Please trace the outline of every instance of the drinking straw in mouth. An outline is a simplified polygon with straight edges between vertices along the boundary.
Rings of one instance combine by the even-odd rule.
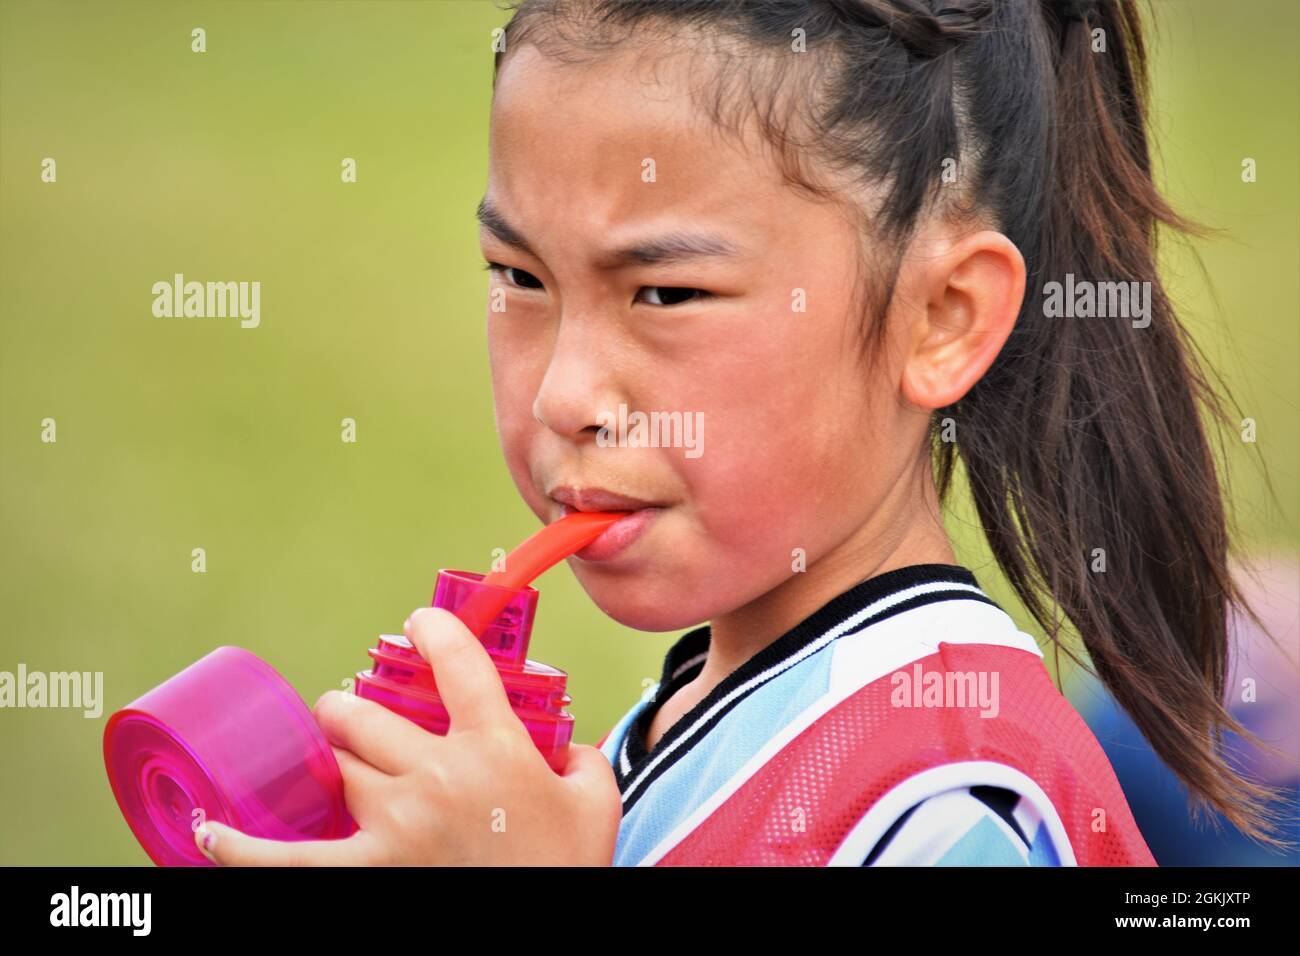
[[[592,542],[614,523],[627,516],[628,512],[574,512],[542,528],[526,539],[505,557],[505,567],[484,577],[481,588],[455,612],[476,638],[481,638],[484,631],[510,602],[517,592],[554,565]]]

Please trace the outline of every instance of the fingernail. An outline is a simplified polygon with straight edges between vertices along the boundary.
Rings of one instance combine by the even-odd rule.
[[[216,861],[211,852],[215,847],[217,843],[217,837],[215,833],[205,825],[201,825],[196,832],[199,848],[209,860],[215,863]]]

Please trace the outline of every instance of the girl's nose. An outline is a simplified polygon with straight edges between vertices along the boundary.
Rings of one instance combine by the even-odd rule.
[[[555,433],[572,440],[592,439],[599,429],[602,411],[617,409],[620,402],[628,401],[617,385],[618,371],[609,349],[609,337],[593,334],[590,328],[581,328],[582,323],[562,321],[545,374],[534,400],[532,412],[536,420]]]

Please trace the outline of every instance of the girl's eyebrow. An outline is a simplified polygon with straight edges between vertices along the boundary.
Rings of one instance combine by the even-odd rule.
[[[731,241],[717,234],[675,231],[666,235],[636,242],[631,246],[606,252],[599,257],[598,266],[605,269],[613,269],[627,264],[652,265],[710,257],[737,257],[743,254],[742,250]],[[535,258],[539,258],[519,231],[510,224],[488,198],[484,197],[477,208],[477,219],[498,241],[522,251]]]
[[[509,224],[493,203],[485,196],[480,202],[476,213],[479,223],[501,242],[522,251],[535,258],[539,258],[519,231]]]

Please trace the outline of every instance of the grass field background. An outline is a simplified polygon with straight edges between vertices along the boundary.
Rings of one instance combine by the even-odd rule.
[[[492,30],[508,17],[489,2],[2,3],[0,21],[0,670],[104,671],[104,714],[95,721],[64,710],[0,710],[0,864],[147,863],[116,809],[103,769],[100,740],[108,714],[223,643],[242,644],[276,665],[309,702],[368,663],[364,649],[428,598],[437,566],[486,569],[493,547],[509,547],[537,527],[503,468],[494,428],[483,332],[485,287],[473,211],[485,188]],[[1300,431],[1296,46],[1300,8],[1289,0],[1156,2],[1154,122],[1162,179],[1181,210],[1224,233],[1189,249],[1167,246],[1168,280],[1200,342],[1234,387],[1282,500],[1271,505],[1248,449],[1236,445],[1229,467],[1245,547],[1296,550]],[[579,742],[592,743],[635,701],[675,635],[632,632],[602,617],[563,566],[545,575],[532,656],[569,670]],[[154,319],[150,286],[179,272],[193,279],[259,279],[262,326],[244,330],[232,319]],[[969,511],[960,501],[949,521],[963,559],[1005,600]],[[358,183],[340,183],[342,158],[358,160]],[[358,443],[340,442],[342,418],[357,420]],[[1241,182],[1242,158],[1258,160],[1258,182]],[[191,53],[190,30],[206,29],[207,53]],[[206,549],[207,573],[191,573],[191,549]],[[57,160],[57,183],[40,181],[42,158]],[[40,441],[42,419],[57,420],[57,443]]]

